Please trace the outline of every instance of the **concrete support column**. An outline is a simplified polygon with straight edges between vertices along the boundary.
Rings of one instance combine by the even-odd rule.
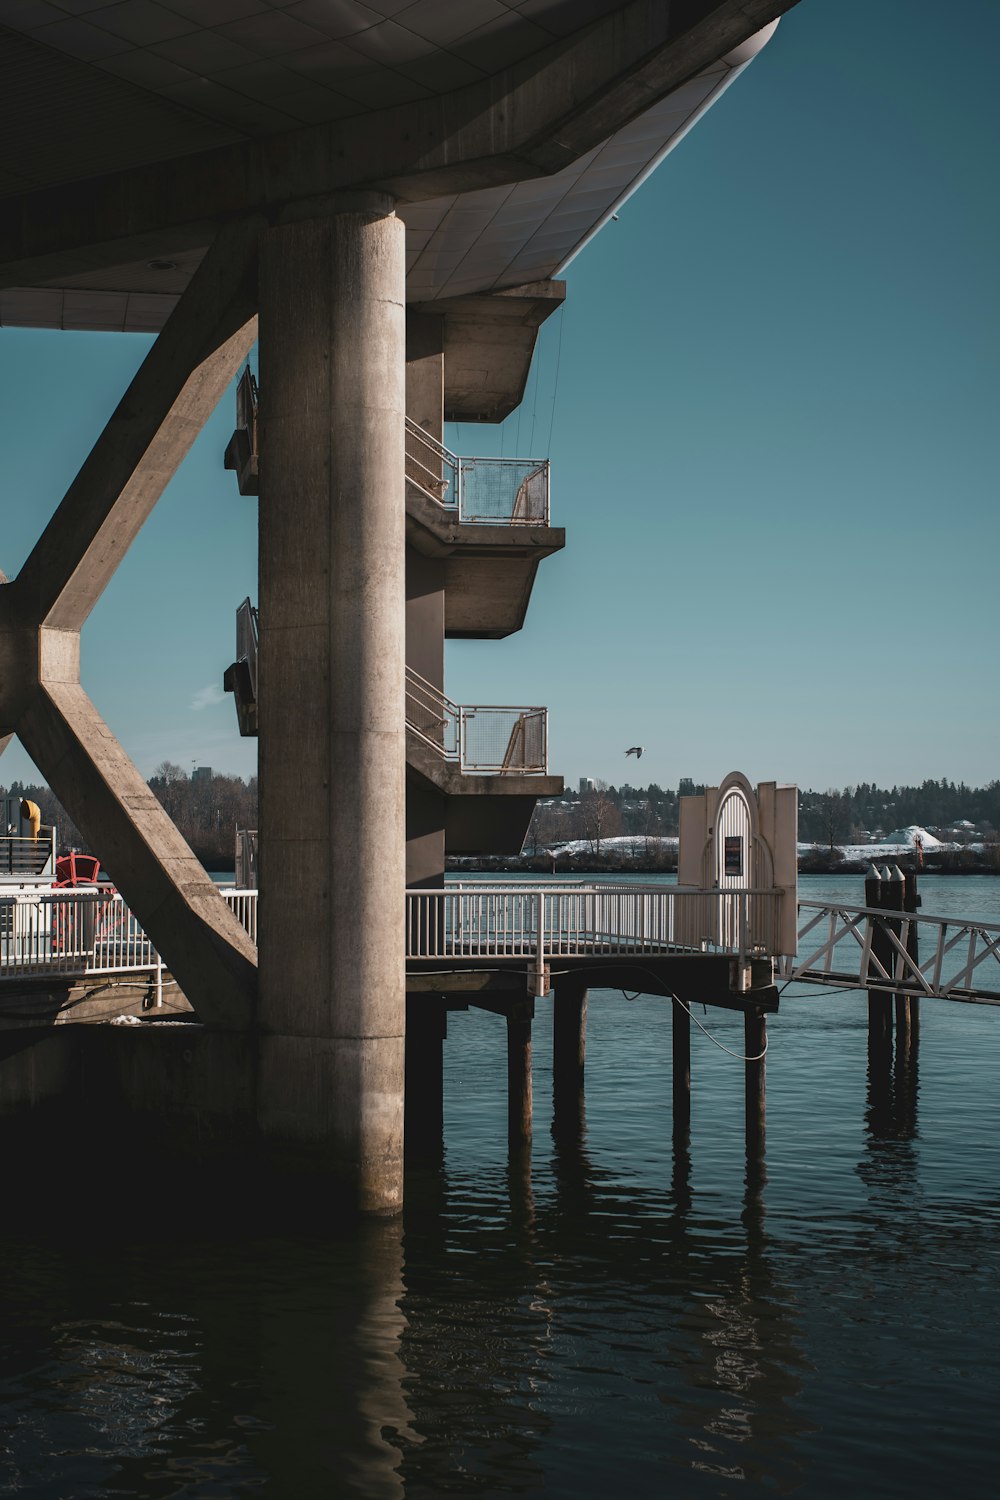
[[[277,226],[262,236],[260,274],[260,361],[262,400],[260,439],[260,1048],[258,1115],[262,1136],[273,1151],[322,1165],[359,1212],[389,1213],[401,1207],[405,1006],[404,810],[404,229],[386,196],[374,194],[335,204],[327,217]]]
[[[406,560],[406,664],[440,691],[444,691],[445,594],[445,558],[425,556],[409,545]],[[444,319],[409,311],[406,326],[406,416],[432,439],[442,443],[444,430]],[[445,857],[445,798],[440,792],[409,785],[407,795],[407,887],[441,888],[444,883]],[[430,452],[415,444],[416,456],[426,461]]]

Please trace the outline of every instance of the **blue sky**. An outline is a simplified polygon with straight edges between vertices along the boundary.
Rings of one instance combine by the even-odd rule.
[[[1000,356],[1000,209],[996,187],[1000,110],[992,63],[1000,51],[1000,8],[991,0],[957,0],[947,11],[920,0],[800,0],[758,59],[569,269],[567,304],[543,329],[525,402],[503,430],[452,425],[446,437],[460,452],[551,453],[554,520],[567,528],[567,550],[541,566],[524,632],[505,641],[449,643],[446,688],[457,701],[549,705],[552,769],[573,782],[581,775],[675,786],[682,775],[714,782],[730,769],[816,788],[868,780],[891,784],[945,776],[979,785],[1000,775],[994,671],[997,484],[993,442]],[[233,653],[235,606],[256,588],[256,501],[241,498],[221,461],[234,410],[227,399],[215,414],[87,624],[83,642],[83,683],[144,775],[165,759],[249,775],[255,768],[256,742],[240,740],[221,676]],[[3,447],[0,568],[16,573],[149,345],[147,338],[0,329]],[[35,773],[16,744],[0,760],[0,782]],[[639,766],[622,753],[635,742],[647,747]]]

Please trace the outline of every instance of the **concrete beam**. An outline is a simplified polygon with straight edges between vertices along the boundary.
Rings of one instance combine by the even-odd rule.
[[[376,187],[408,202],[553,174],[599,144],[688,79],[748,39],[796,2],[787,0],[631,0],[609,16],[488,79],[427,100],[79,182],[7,199],[0,235],[0,287],[29,285],[207,243],[210,227],[252,210],[274,214],[297,203],[306,215],[317,213],[314,201],[342,191]]]
[[[17,736],[106,868],[202,1021],[234,1029],[248,1028],[252,1020],[256,977],[256,949],[208,876],[70,672],[64,682],[46,678],[17,722]]]
[[[252,1023],[256,984],[255,950],[250,940],[80,686],[80,628],[124,554],[250,348],[255,334],[256,247],[260,224],[252,220],[224,228],[15,582],[0,584],[0,736],[14,731],[110,873],[202,1020],[225,1027],[246,1028]]]
[[[79,630],[256,339],[256,250],[263,221],[253,217],[222,229],[188,287],[11,588],[10,606],[22,620],[66,630]]]
[[[443,330],[444,374],[444,415],[447,420],[499,422],[518,406],[523,397],[540,325],[564,304],[565,282],[548,280],[482,294],[438,299],[430,302],[409,304],[409,314],[438,320]]]

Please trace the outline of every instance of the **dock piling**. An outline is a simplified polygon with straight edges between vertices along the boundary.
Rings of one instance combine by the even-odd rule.
[[[766,1066],[765,1057],[767,1041],[765,1013],[748,1006],[744,1019],[745,1043],[745,1107],[746,1137],[748,1158],[758,1156],[762,1149],[765,1137],[766,1103]]]
[[[675,1140],[681,1139],[686,1140],[690,1132],[691,1109],[690,1038],[690,1015],[686,1006],[675,997],[672,1001],[672,1078],[673,1132]]]
[[[511,1150],[520,1150],[530,1145],[532,1133],[532,1015],[519,1006],[511,1009],[507,1017],[508,1103],[508,1142]]]
[[[552,1064],[554,1124],[556,1129],[578,1130],[582,1115],[585,1064],[588,994],[586,990],[569,992],[556,990],[553,996],[553,1053]]]

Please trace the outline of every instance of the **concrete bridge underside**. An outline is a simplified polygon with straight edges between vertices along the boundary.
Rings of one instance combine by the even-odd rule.
[[[792,0],[637,0],[600,9],[597,21],[484,80],[415,103],[173,157],[9,195],[0,226],[0,285],[38,289],[198,251],[174,311],[19,575],[0,589],[0,747],[15,733],[113,877],[205,1024],[242,1035],[212,1043],[212,1068],[241,1070],[239,1111],[277,1155],[318,1164],[358,1210],[386,1214],[401,1206],[405,1005],[404,942],[404,468],[406,249],[402,207],[436,197],[548,177],[574,162],[786,11]],[[79,631],[162,492],[258,336],[262,381],[269,393],[261,431],[260,608],[268,626],[260,643],[260,957],[80,686]],[[309,821],[294,826],[286,814],[291,803],[309,808]]]

